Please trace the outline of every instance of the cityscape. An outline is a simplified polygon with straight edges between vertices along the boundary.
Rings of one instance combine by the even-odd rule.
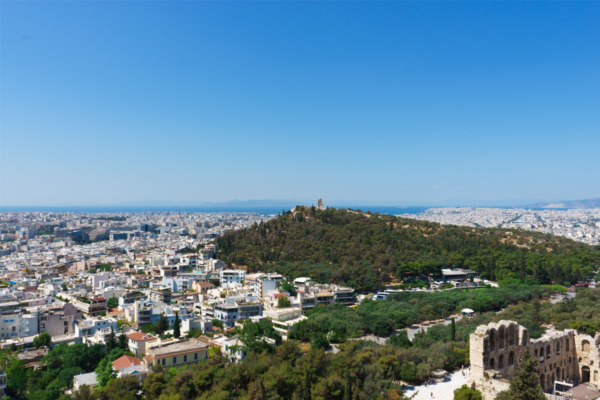
[[[0,5],[0,399],[29,400],[600,400],[600,1],[197,1],[55,1],[1,0]]]
[[[519,229],[561,236],[592,245],[600,245],[600,209],[596,208],[590,209],[569,209],[565,210],[545,209],[538,210],[514,208],[487,208],[465,207],[452,207],[448,208],[431,208],[418,214],[404,214],[403,217],[429,221],[438,223],[473,227]]]

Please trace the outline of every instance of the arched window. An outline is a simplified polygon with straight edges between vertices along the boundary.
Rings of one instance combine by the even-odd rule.
[[[509,327],[509,331],[508,342],[509,346],[513,346],[515,343],[515,339],[517,334],[516,330],[517,330],[516,326],[511,326]]]
[[[514,353],[512,350],[509,354],[508,359],[508,366],[510,366],[514,365]]]
[[[505,344],[505,337],[506,335],[504,326],[501,326],[499,329],[498,334],[499,338],[498,339],[498,344],[500,349],[504,348]]]
[[[489,333],[489,340],[490,348],[492,351],[495,350],[496,346],[496,332],[493,328]]]
[[[504,356],[502,355],[499,356],[498,369],[500,369],[504,368]]]
[[[491,358],[489,362],[490,367],[491,369],[495,369],[495,359],[493,358]]]
[[[546,349],[546,357],[548,360],[551,356],[551,348],[549,344]]]
[[[560,355],[560,342],[557,342],[556,345],[556,355]]]
[[[582,343],[582,351],[585,352],[589,352],[590,350],[590,342],[587,340],[583,340]]]
[[[584,383],[589,382],[590,380],[590,369],[588,366],[584,366],[581,370],[581,382]]]

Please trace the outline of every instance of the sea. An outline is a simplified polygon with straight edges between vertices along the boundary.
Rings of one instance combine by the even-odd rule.
[[[40,212],[63,213],[73,212],[78,213],[125,213],[142,212],[155,213],[178,212],[192,212],[215,213],[224,212],[270,214],[279,214],[292,208],[283,208],[280,206],[229,206],[226,205],[222,206],[26,206],[22,207],[18,206],[6,206],[0,207],[0,212]],[[366,212],[395,215],[400,214],[418,214],[432,207],[403,207],[381,206],[353,206],[336,205],[335,208],[349,208]]]

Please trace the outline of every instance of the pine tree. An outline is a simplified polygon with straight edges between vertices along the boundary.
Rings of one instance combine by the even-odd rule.
[[[128,350],[128,339],[124,332],[125,331],[121,331],[121,335],[119,336],[118,343],[118,347],[124,350]]]
[[[160,318],[157,325],[156,331],[158,335],[163,335],[166,330],[168,330],[169,326],[169,324],[168,320],[163,313],[160,317]]]
[[[114,329],[111,326],[111,333],[110,333],[108,338],[106,341],[106,350],[108,354],[109,352],[117,346],[117,341],[116,341]]]
[[[178,312],[175,312],[174,332],[174,336],[175,338],[179,338],[181,336],[180,329],[180,322]]]
[[[541,321],[540,314],[539,314],[541,307],[540,302],[536,300],[533,305],[532,318],[533,321],[537,323],[540,323]]]
[[[521,359],[520,367],[510,381],[510,387],[508,391],[501,392],[498,396],[496,400],[545,400],[543,389],[539,383],[539,376],[537,370],[537,360],[531,356],[528,347]]]

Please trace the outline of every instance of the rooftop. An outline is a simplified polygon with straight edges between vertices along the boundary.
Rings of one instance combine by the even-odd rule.
[[[112,362],[113,368],[117,371],[118,371],[122,368],[127,368],[127,367],[140,365],[142,363],[140,359],[139,358],[126,355],[123,355],[123,356],[117,359]]]
[[[135,341],[148,341],[155,340],[158,338],[150,334],[142,332],[134,332],[127,335],[128,338]]]
[[[204,342],[193,339],[188,340],[176,342],[161,346],[153,347],[147,350],[148,353],[154,357],[160,357],[177,354],[187,353],[205,349],[208,348],[208,344]]]

